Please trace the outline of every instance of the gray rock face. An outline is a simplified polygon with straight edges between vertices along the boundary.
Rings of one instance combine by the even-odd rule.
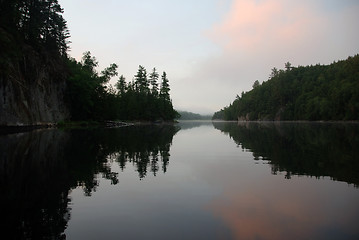
[[[69,118],[69,112],[65,104],[64,95],[65,97],[66,83],[65,69],[61,61],[52,60],[43,55],[40,56],[38,53],[30,49],[24,51],[22,59],[16,58],[10,58],[6,63],[1,66],[0,79],[0,126],[18,126],[41,125],[52,124],[65,119]]]

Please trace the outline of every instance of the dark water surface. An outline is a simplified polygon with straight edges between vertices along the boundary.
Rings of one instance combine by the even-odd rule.
[[[310,123],[258,123],[184,122],[176,125],[149,125],[107,129],[39,130],[22,133],[0,135],[0,211],[2,219],[1,233],[9,239],[359,239],[359,124]]]

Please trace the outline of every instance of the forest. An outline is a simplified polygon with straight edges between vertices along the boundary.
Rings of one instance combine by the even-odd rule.
[[[178,118],[178,114],[173,108],[170,96],[170,90],[169,81],[165,72],[160,76],[155,67],[149,75],[146,68],[140,65],[137,73],[132,81],[127,83],[125,78],[122,74],[118,79],[114,87],[108,83],[112,77],[118,76],[117,67],[115,63],[106,68],[99,74],[96,70],[98,63],[89,51],[84,54],[81,62],[77,62],[74,58],[67,59],[68,68],[70,72],[68,80],[68,90],[66,96],[67,101],[70,107],[71,115],[73,120],[120,120],[169,121]]]
[[[48,111],[50,116],[54,106],[66,105],[66,111],[62,109],[60,113],[63,121],[92,121],[115,120],[166,121],[171,121],[180,116],[173,108],[170,93],[169,79],[166,72],[159,74],[154,67],[149,74],[144,66],[140,66],[132,81],[127,82],[123,74],[119,77],[115,86],[109,85],[110,80],[118,76],[118,65],[114,63],[98,73],[98,62],[90,51],[85,52],[81,61],[76,60],[68,55],[70,36],[66,21],[62,16],[63,10],[57,0],[0,0],[0,72],[1,88],[0,94],[5,96],[0,111],[5,113],[12,119],[26,118],[28,122],[46,121],[43,112]],[[45,97],[41,99],[30,91],[31,86],[42,91]],[[17,100],[4,95],[12,95],[18,94]],[[40,113],[30,115],[34,107]],[[6,122],[5,116],[0,122]],[[50,87],[56,85],[54,91]],[[50,102],[45,102],[47,97]]]
[[[293,120],[318,121],[346,121],[359,120],[359,54],[349,57],[345,60],[338,61],[328,65],[316,65],[292,67],[291,63],[287,62],[284,70],[272,69],[269,79],[261,84],[258,80],[254,82],[253,89],[247,92],[242,92],[241,96],[237,96],[235,100],[229,105],[214,114],[212,118],[213,119],[252,121],[260,120],[265,121],[289,121]]]

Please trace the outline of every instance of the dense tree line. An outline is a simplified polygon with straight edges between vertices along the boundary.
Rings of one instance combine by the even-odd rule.
[[[68,43],[69,33],[66,22],[62,16],[63,10],[57,0],[0,0],[0,26],[7,34],[11,34],[14,38],[16,42],[8,42],[9,45],[15,44],[20,47],[23,44],[28,44],[37,51],[45,51],[54,55],[66,55],[66,51],[68,50]]]
[[[95,57],[91,56],[90,51],[83,54],[82,62],[78,62],[74,59],[69,59],[68,64],[70,75],[68,82],[68,86],[67,99],[70,106],[71,114],[73,120],[144,120],[148,121],[163,120],[172,120],[179,116],[173,108],[170,96],[170,87],[166,72],[160,76],[155,67],[149,75],[146,69],[140,65],[137,73],[131,82],[127,82],[123,74],[119,77],[115,85],[115,88],[107,84],[112,77],[118,76],[117,65],[113,64],[106,68],[99,74],[96,70],[98,63]]]
[[[160,76],[155,67],[149,75],[145,68],[141,65],[132,82],[127,83],[124,77],[120,76],[115,88],[108,84],[110,79],[118,75],[116,64],[112,64],[101,72],[97,73],[98,61],[88,52],[84,53],[81,63],[67,56],[69,33],[66,22],[62,16],[63,10],[57,0],[0,0],[0,80],[8,81],[10,72],[19,72],[18,77],[26,80],[19,84],[14,80],[19,88],[26,89],[26,84],[30,83],[34,84],[41,77],[39,72],[40,66],[44,66],[50,73],[48,83],[53,84],[50,80],[55,78],[65,82],[64,98],[71,114],[70,120],[172,120],[179,115],[173,108],[170,96],[170,89],[169,82],[166,71]],[[15,65],[19,70],[13,70]],[[38,85],[46,85],[46,83]]]
[[[236,97],[236,98],[230,105],[215,113],[212,119],[237,120],[307,120],[313,121],[322,120],[359,120],[359,54],[344,60],[336,62],[329,65],[302,66],[292,67],[289,62],[285,64],[285,70],[279,70],[273,67],[269,80],[260,84],[257,80],[253,85],[253,89]]]

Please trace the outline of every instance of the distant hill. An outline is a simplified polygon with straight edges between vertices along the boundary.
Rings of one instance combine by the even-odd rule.
[[[213,119],[236,120],[275,120],[279,121],[286,120],[302,120],[317,121],[321,120],[328,121],[332,120],[336,121],[359,120],[359,54],[344,60],[336,62],[329,65],[318,65],[292,67],[289,62],[285,64],[285,70],[279,70],[273,67],[269,80],[261,84],[257,81],[254,82],[253,89],[238,96],[230,106],[225,107],[214,114]]]
[[[182,116],[178,119],[181,120],[211,120],[212,116],[210,115],[203,115],[196,113],[185,111],[178,111],[178,113]]]

